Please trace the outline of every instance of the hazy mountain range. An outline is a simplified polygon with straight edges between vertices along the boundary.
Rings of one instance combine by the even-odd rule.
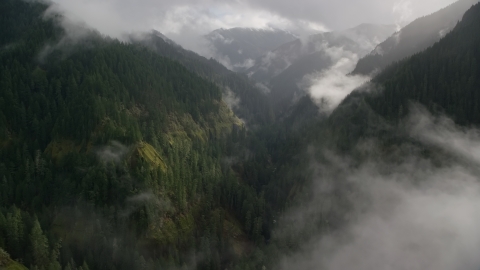
[[[234,71],[242,72],[254,65],[257,58],[263,55],[267,52],[274,49],[282,44],[296,39],[296,36],[286,31],[275,29],[271,29],[265,30],[261,29],[241,28],[233,28],[231,29],[219,29],[212,32],[205,36],[205,38],[216,56],[218,57],[220,61],[229,64]]]
[[[366,54],[379,43],[392,34],[395,30],[395,25],[383,25],[363,24],[354,28],[342,31],[322,33],[309,36],[304,39],[297,39],[291,42],[283,44],[274,50],[268,52],[255,60],[256,64],[245,72],[253,79],[267,84],[271,79],[279,75],[291,66],[299,66],[292,69],[305,69],[299,72],[304,75],[320,70],[330,65],[328,49],[337,48],[362,56]],[[309,67],[308,60],[312,63]],[[299,80],[298,75],[295,79]]]
[[[330,68],[341,61],[348,60],[343,65],[353,66],[359,58],[365,55],[373,49],[376,45],[389,36],[395,31],[395,25],[383,25],[363,24],[354,28],[342,31],[322,33],[309,36],[305,39],[300,39],[287,43],[257,59],[256,64],[246,71],[248,76],[252,79],[258,81],[266,86],[270,91],[270,97],[274,100],[277,108],[282,108],[291,104],[296,95],[303,95],[307,93],[304,90],[310,86],[308,79],[304,80],[306,76],[313,74],[319,73]]]

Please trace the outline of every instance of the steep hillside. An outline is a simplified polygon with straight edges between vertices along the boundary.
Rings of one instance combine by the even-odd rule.
[[[0,269],[11,270],[25,270],[28,269],[19,263],[11,259],[8,253],[6,252],[1,248],[0,249]]]
[[[238,74],[229,70],[213,59],[207,59],[193,52],[184,49],[158,32],[154,31],[153,32],[140,38],[133,38],[133,42],[138,42],[145,45],[161,56],[177,61],[184,65],[187,69],[212,82],[222,89],[222,93],[226,98],[229,106],[240,118],[244,120],[252,127],[258,125],[270,123],[274,116],[271,110],[269,101],[261,89],[255,86],[255,83],[250,80],[244,75]]]
[[[387,69],[372,81],[381,85],[385,88],[382,94],[384,98],[383,102],[379,102],[378,98],[373,97],[368,101],[374,109],[388,118],[393,119],[406,113],[402,108],[407,108],[409,99],[425,105],[429,109],[433,111],[439,110],[454,118],[459,124],[480,124],[480,97],[478,91],[480,87],[480,75],[478,67],[480,63],[480,3],[468,10],[452,32],[429,49]]]
[[[44,20],[42,13],[47,7],[39,2],[7,0],[0,2],[0,32],[9,34],[2,37],[0,45],[0,177],[0,247],[8,252],[12,257],[35,269],[159,269],[181,266],[205,269],[224,269],[238,258],[248,253],[253,242],[263,242],[265,207],[256,191],[241,181],[225,160],[234,151],[228,146],[241,144],[246,135],[245,127],[222,99],[222,89],[215,83],[190,71],[182,64],[161,56],[143,43],[125,43],[102,36],[93,31],[80,40],[72,40],[56,22],[61,15]],[[198,257],[192,263],[191,256]]]
[[[477,92],[480,87],[479,61],[480,57],[480,4],[477,4],[466,12],[462,19],[451,32],[430,48],[424,51],[387,68],[372,80],[372,84],[368,85],[350,95],[331,116],[331,122],[338,132],[337,142],[344,144],[347,148],[355,144],[359,138],[367,136],[377,136],[382,129],[380,122],[385,121],[396,123],[408,115],[411,102],[421,104],[434,113],[442,113],[454,119],[458,124],[467,125],[476,125],[480,123],[480,97]],[[362,121],[357,120],[362,117]]]
[[[390,64],[403,59],[428,48],[443,37],[454,28],[457,22],[461,19],[463,15],[473,4],[478,3],[478,0],[459,0],[459,1],[445,8],[430,15],[417,19],[396,33],[380,44],[368,55],[359,61],[352,74],[362,74],[367,75],[373,72],[382,70]]]

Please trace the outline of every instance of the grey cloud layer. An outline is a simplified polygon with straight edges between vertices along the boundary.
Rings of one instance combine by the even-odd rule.
[[[427,0],[423,1],[401,0],[367,0],[363,1],[349,0],[330,1],[322,0],[304,0],[300,2],[287,0],[239,0],[233,1],[211,0],[181,0],[173,1],[159,0],[55,0],[59,8],[68,13],[70,17],[84,22],[103,33],[117,37],[126,32],[139,31],[145,31],[155,28],[188,48],[192,40],[192,36],[202,35],[216,28],[247,27],[274,27],[286,29],[312,28],[318,30],[347,28],[365,22],[393,23],[400,19],[411,19],[432,12],[453,2],[455,0]]]
[[[300,5],[298,2],[287,0],[264,0],[260,1],[248,1],[254,4],[265,9],[274,11],[288,18],[296,19],[300,18],[311,21],[322,22],[330,28],[336,30],[345,29],[361,23],[389,23],[402,22],[426,15],[431,13],[456,1],[453,0],[425,0],[421,1],[401,0],[385,0],[381,1],[375,0],[354,1],[350,0],[338,0],[334,1],[324,0],[304,0]]]

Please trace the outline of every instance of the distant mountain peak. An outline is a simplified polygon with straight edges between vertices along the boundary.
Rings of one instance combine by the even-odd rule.
[[[151,33],[152,34],[162,39],[166,42],[172,45],[179,46],[181,45],[179,45],[160,32],[156,30],[152,30]]]

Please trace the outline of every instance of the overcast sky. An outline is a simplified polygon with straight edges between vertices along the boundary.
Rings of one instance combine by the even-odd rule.
[[[263,28],[273,27],[288,30],[295,31],[300,28],[318,30],[337,30],[349,28],[364,23],[404,24],[420,16],[426,15],[456,1],[453,0],[303,0],[173,0],[52,0],[58,4],[56,8],[67,11],[70,16],[84,22],[103,33],[119,38],[123,32],[144,31],[154,29],[158,30],[182,45],[188,48],[193,36],[199,36],[218,28],[244,27]]]

